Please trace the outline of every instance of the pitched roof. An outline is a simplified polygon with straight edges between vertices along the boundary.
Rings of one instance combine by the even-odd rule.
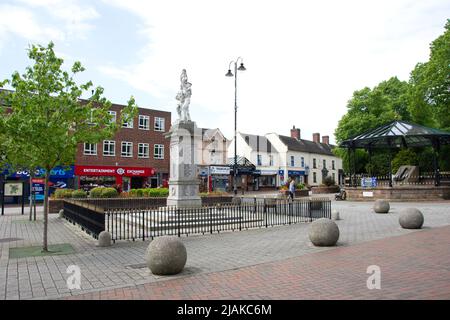
[[[358,135],[352,138],[346,140],[341,143],[340,147],[369,148],[381,148],[402,146],[407,147],[416,147],[429,146],[433,144],[433,140],[438,141],[442,144],[450,144],[450,132],[447,132],[436,129],[423,126],[405,121],[395,120],[371,130]]]
[[[239,133],[245,141],[250,148],[254,151],[260,152],[276,153],[277,151],[276,149],[271,143],[265,136],[253,135],[251,134]]]
[[[279,135],[281,142],[287,146],[288,150],[293,151],[320,154],[334,156],[332,150],[332,146],[322,143],[318,143],[311,141],[302,139],[298,139],[287,136]]]

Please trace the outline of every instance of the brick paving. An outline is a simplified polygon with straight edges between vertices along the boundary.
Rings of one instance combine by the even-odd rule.
[[[152,275],[144,264],[144,253],[150,241],[121,241],[108,248],[96,247],[96,240],[83,232],[77,227],[59,218],[55,215],[51,215],[49,225],[49,244],[70,243],[75,248],[76,254],[61,256],[53,256],[13,259],[9,257],[9,248],[42,244],[42,215],[38,212],[38,222],[26,222],[27,216],[20,216],[17,210],[7,211],[5,216],[0,217],[0,241],[0,263],[0,299],[51,299],[112,289],[119,290],[124,287],[137,286],[149,283],[156,283],[163,287],[167,281],[180,278],[192,278],[200,275],[235,270],[323,252],[333,251],[363,243],[367,241],[409,234],[418,232],[401,229],[398,224],[399,212],[401,208],[413,206],[419,208],[425,215],[424,232],[438,227],[450,225],[449,202],[435,203],[391,203],[391,213],[382,216],[372,213],[372,203],[340,202],[333,201],[332,208],[340,210],[342,219],[338,223],[341,233],[337,248],[317,248],[311,245],[308,239],[309,224],[302,224],[211,235],[182,237],[188,252],[188,259],[185,270],[177,277],[160,277]],[[69,265],[78,265],[81,270],[81,290],[68,290],[66,283],[67,276],[66,270]],[[262,299],[265,295],[253,295]]]
[[[151,283],[130,287],[103,291],[70,297],[69,299],[178,299],[186,300],[199,299],[319,299],[450,299],[450,226],[431,229],[427,229],[406,235],[377,240],[346,247],[340,247],[322,252],[309,254],[298,257],[233,270],[196,275],[157,283]],[[369,290],[366,283],[369,276],[366,272],[368,265],[378,265],[381,271],[381,288]]]

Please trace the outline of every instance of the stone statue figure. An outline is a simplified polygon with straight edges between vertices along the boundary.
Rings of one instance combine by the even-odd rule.
[[[190,100],[192,93],[191,88],[192,84],[188,82],[187,74],[185,69],[183,69],[180,78],[181,85],[180,86],[180,91],[177,93],[176,100],[178,100],[177,113],[180,121],[191,121],[189,111]]]

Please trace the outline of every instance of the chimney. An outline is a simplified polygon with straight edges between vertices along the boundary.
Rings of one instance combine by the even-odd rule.
[[[329,145],[329,136],[323,136],[322,139],[322,143],[324,144]]]
[[[301,130],[297,128],[296,129],[294,125],[293,128],[291,130],[291,137],[296,139],[299,140],[300,140],[301,136],[300,131]]]
[[[313,142],[320,143],[320,133],[313,133]]]

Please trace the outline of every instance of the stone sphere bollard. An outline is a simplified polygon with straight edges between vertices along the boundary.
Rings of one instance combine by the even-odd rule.
[[[64,216],[64,210],[62,209],[60,210],[59,211],[59,218],[63,218]]]
[[[402,211],[399,218],[399,223],[403,229],[420,229],[422,226],[424,222],[424,217],[423,215],[418,209],[414,208],[407,208],[403,210]]]
[[[331,215],[331,219],[334,220],[340,220],[340,216],[339,211],[338,211],[334,209],[333,211],[332,209]]]
[[[162,236],[154,239],[149,245],[146,252],[146,259],[147,265],[153,274],[158,275],[171,275],[180,273],[183,269],[186,263],[187,257],[187,252],[184,245],[177,237],[169,236]]]
[[[388,213],[390,209],[390,206],[388,201],[380,199],[379,199],[375,201],[374,206],[373,208],[376,213]]]
[[[309,238],[312,243],[316,246],[334,246],[337,242],[339,238],[339,229],[336,223],[330,219],[324,218],[320,218],[312,223],[309,230]]]
[[[98,237],[98,246],[101,247],[106,247],[111,246],[112,242],[112,237],[110,232],[106,231],[101,231]]]

